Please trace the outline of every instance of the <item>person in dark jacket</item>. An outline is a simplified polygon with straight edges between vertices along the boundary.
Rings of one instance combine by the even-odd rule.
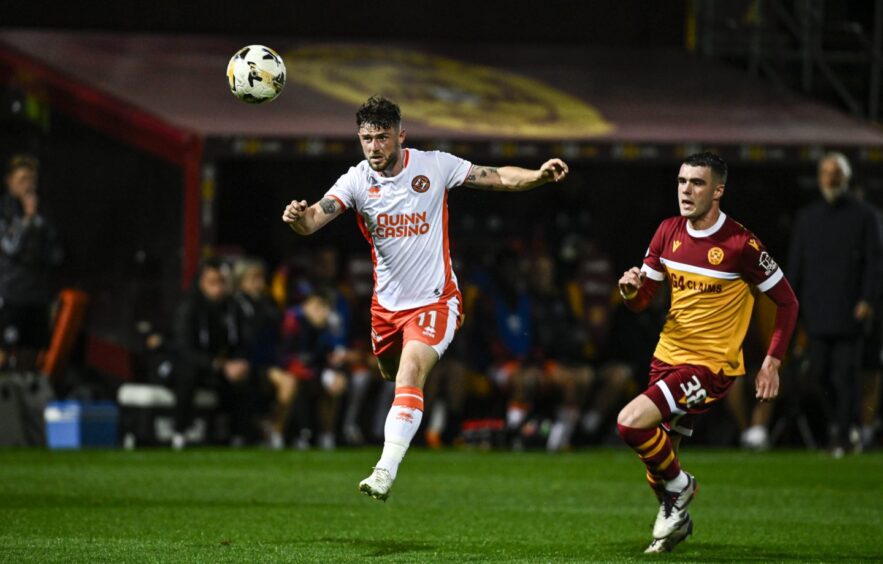
[[[0,364],[13,363],[20,369],[34,369],[36,362],[37,351],[47,347],[50,339],[51,270],[62,262],[63,255],[54,227],[39,210],[37,187],[39,164],[31,155],[16,155],[10,159],[5,180],[7,190],[0,198]]]
[[[282,312],[267,292],[266,268],[262,262],[256,259],[247,258],[237,262],[234,268],[235,291],[233,295],[237,318],[241,333],[240,338],[243,350],[252,367],[252,392],[257,400],[256,411],[263,413],[269,410],[269,419],[263,430],[269,446],[274,449],[284,448],[283,435],[290,408],[296,392],[296,377],[280,367],[282,363],[280,352],[281,338]]]
[[[176,395],[175,426],[172,447],[179,450],[185,446],[185,433],[192,423],[195,392],[198,386],[214,389],[219,393],[222,406],[230,415],[233,438],[245,438],[250,417],[251,398],[249,392],[250,363],[246,359],[241,344],[240,331],[220,263],[211,259],[202,265],[197,275],[194,289],[179,303],[173,322],[173,345],[177,358],[175,366],[174,385]]]
[[[829,423],[831,453],[837,457],[842,456],[847,446],[850,427],[857,423],[860,388],[859,369],[863,329],[873,315],[872,304],[877,303],[883,281],[880,230],[874,209],[854,197],[847,189],[851,175],[851,167],[845,156],[839,153],[828,153],[818,163],[818,181],[822,199],[804,208],[798,215],[791,242],[788,275],[802,304],[803,321],[809,338],[808,351],[812,373],[828,386],[832,401]]]

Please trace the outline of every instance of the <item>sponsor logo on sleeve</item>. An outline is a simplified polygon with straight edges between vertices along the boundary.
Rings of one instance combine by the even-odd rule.
[[[778,265],[768,253],[765,251],[760,254],[759,265],[764,271],[765,276],[768,276],[778,269]]]
[[[750,238],[748,241],[748,245],[755,249],[756,251],[760,252],[760,247],[758,243],[755,238]]]

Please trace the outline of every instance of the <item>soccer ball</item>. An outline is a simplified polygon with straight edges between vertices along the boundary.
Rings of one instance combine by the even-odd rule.
[[[281,92],[285,83],[286,70],[283,60],[274,50],[262,45],[249,45],[241,49],[230,59],[227,69],[228,82],[232,93],[239,99],[248,103],[261,103],[275,99]]]

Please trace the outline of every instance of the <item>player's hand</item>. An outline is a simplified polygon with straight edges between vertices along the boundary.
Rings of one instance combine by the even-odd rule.
[[[286,223],[291,224],[299,222],[304,216],[308,208],[306,200],[297,201],[292,199],[291,203],[286,206],[281,219]]]
[[[620,292],[626,299],[630,299],[634,297],[643,284],[646,276],[638,267],[633,267],[622,275],[618,283]]]
[[[781,360],[767,355],[755,379],[756,393],[756,398],[762,402],[776,399],[779,392],[779,369],[781,365]]]
[[[558,182],[562,180],[567,176],[569,169],[567,165],[561,159],[555,158],[545,162],[539,169],[541,178],[546,182]]]

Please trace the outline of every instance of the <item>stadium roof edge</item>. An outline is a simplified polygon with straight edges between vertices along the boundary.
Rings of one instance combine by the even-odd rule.
[[[449,148],[465,155],[515,158],[559,154],[573,160],[654,162],[675,160],[697,149],[716,149],[732,160],[757,163],[811,160],[834,147],[867,164],[883,164],[883,132],[837,111],[793,95],[780,93],[742,74],[681,53],[661,52],[596,51],[564,47],[511,46],[389,45],[378,51],[363,43],[315,43],[276,39],[289,67],[289,83],[279,100],[258,107],[239,103],[225,90],[223,69],[229,56],[243,43],[235,38],[0,30],[0,65],[16,69],[16,80],[49,95],[52,106],[88,124],[173,162],[184,161],[179,150],[204,139],[205,156],[327,157],[357,155],[352,112],[366,93],[388,92],[403,105],[410,145]],[[704,77],[700,84],[685,86],[677,81],[692,74]]]

